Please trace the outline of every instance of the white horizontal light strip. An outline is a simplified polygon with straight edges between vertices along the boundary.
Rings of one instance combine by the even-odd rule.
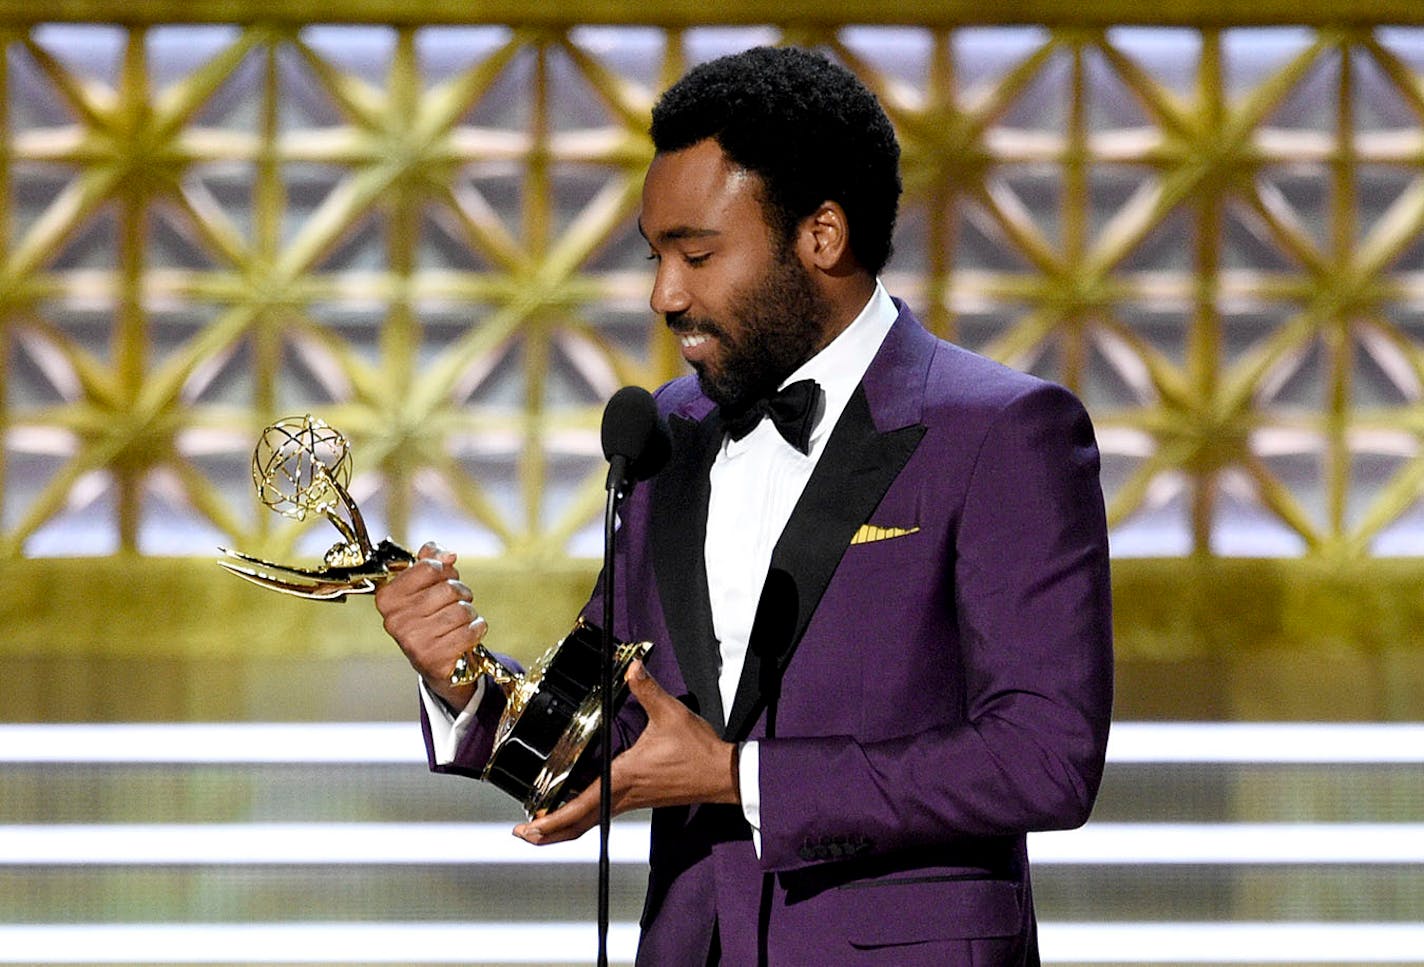
[[[384,723],[0,724],[0,763],[307,764],[335,763],[412,764],[425,762],[419,726],[413,722]],[[1424,763],[1424,723],[1383,724],[1371,723],[1121,723],[1113,725],[1108,750],[1110,763],[1228,763],[1373,764]]]
[[[1424,925],[1412,923],[1181,923],[1050,923],[1039,926],[1043,962],[1099,964],[1416,964],[1424,960]]]
[[[1028,847],[1034,865],[1109,864],[1257,865],[1262,864],[1424,864],[1424,823],[1090,823],[1078,830],[1029,834]]]
[[[1113,763],[1178,763],[1377,764],[1424,763],[1424,723],[1123,723],[1111,726],[1107,757]]]
[[[597,861],[596,838],[537,848],[512,836],[510,823],[245,823],[235,824],[0,825],[0,866],[101,865],[417,865],[583,864]],[[1310,823],[1288,824],[1154,824],[1100,823],[1072,831],[1030,834],[1029,851],[1035,865],[1221,865],[1328,864],[1389,865],[1424,863],[1424,824]],[[647,822],[615,822],[610,841],[610,858],[613,863],[644,865],[650,840]]]
[[[0,826],[0,867],[20,865],[244,865],[565,864],[597,862],[598,837],[584,837],[574,842],[536,847],[511,835],[512,823],[243,823],[239,824],[75,824]],[[615,823],[609,840],[611,862],[647,864],[650,828],[646,822]]]
[[[293,723],[36,724],[0,725],[0,763],[173,764],[422,764],[426,762],[420,726],[413,718],[411,722]]]
[[[283,964],[529,964],[586,963],[594,959],[596,936],[592,924],[541,922],[496,924],[494,923],[268,923],[248,924],[0,925],[0,963],[93,964],[134,963]],[[1045,961],[1093,964],[1403,964],[1424,961],[1424,925],[1397,923],[1049,923],[1039,925],[1041,951]],[[636,924],[614,923],[609,932],[610,961],[621,964],[631,963],[636,946]]]
[[[360,964],[589,964],[597,958],[597,932],[593,923],[363,923],[332,923],[0,925],[0,963],[11,964],[261,964],[265,963]],[[637,924],[610,924],[608,947],[611,961],[630,964],[636,951]]]

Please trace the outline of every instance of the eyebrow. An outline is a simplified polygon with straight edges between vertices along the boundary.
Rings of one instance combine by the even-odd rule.
[[[708,228],[700,228],[684,225],[670,228],[658,233],[657,241],[664,242],[711,237],[722,234],[719,230]],[[640,234],[645,240],[651,242],[644,228],[640,219],[637,223],[637,227]]]

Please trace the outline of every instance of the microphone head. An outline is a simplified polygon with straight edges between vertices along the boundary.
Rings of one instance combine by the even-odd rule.
[[[601,427],[601,438],[604,455],[610,462],[621,456],[627,465],[627,478],[634,481],[647,479],[657,473],[668,460],[671,450],[671,441],[667,430],[657,411],[656,402],[647,390],[636,386],[625,386],[616,392],[606,406]]]

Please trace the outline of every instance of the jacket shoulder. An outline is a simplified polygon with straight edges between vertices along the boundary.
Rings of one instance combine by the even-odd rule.
[[[988,415],[1013,406],[1026,398],[1038,399],[1049,405],[1081,410],[1083,405],[1070,390],[1056,383],[998,362],[947,341],[937,339],[926,386],[925,413],[962,412],[967,407]]]
[[[702,420],[716,406],[701,391],[697,377],[693,375],[687,375],[669,381],[655,390],[653,394],[658,406],[659,414],[665,419],[672,414],[696,420]]]

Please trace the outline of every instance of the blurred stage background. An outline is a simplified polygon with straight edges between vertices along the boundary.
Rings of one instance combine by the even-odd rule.
[[[816,44],[857,71],[881,97],[903,139],[906,197],[887,285],[943,336],[1076,389],[1098,425],[1114,546],[1119,718],[1102,800],[1088,828],[1033,840],[1044,955],[1051,964],[1424,963],[1424,449],[1424,8],[1416,2],[1182,0],[1169,9],[1121,0],[894,4],[869,0],[696,3],[195,0],[0,2],[0,873],[0,963],[589,963],[594,959],[594,843],[535,854],[508,837],[515,805],[475,784],[427,775],[414,729],[415,683],[365,600],[326,606],[262,593],[211,564],[220,543],[277,560],[313,560],[337,537],[325,523],[297,530],[256,503],[247,464],[261,428],[279,416],[314,412],[353,439],[356,494],[374,534],[455,548],[501,649],[529,658],[565,631],[596,571],[604,465],[596,438],[603,401],[625,382],[655,386],[682,366],[646,301],[650,275],[635,222],[652,99],[691,63],[758,43]],[[631,958],[642,893],[644,825],[632,816],[615,836],[615,955]]]

